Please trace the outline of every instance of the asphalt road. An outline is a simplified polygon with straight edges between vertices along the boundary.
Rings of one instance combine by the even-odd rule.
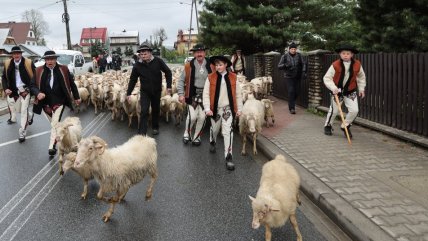
[[[94,181],[90,182],[88,200],[81,200],[82,181],[74,172],[68,172],[62,178],[58,174],[57,158],[49,159],[47,148],[50,128],[44,116],[36,116],[33,125],[29,127],[26,142],[21,144],[17,142],[18,125],[6,125],[7,116],[0,116],[0,240],[155,240],[159,241],[178,240],[264,240],[264,227],[254,231],[251,227],[252,211],[248,195],[256,195],[264,157],[240,156],[239,151],[241,145],[239,136],[235,134],[234,147],[234,158],[237,170],[231,172],[226,170],[221,151],[214,154],[209,153],[208,135],[204,136],[202,145],[198,147],[182,144],[181,139],[184,124],[177,128],[171,123],[167,124],[162,118],[159,134],[155,138],[157,142],[159,178],[155,184],[152,201],[143,201],[148,179],[130,189],[124,202],[118,205],[109,223],[103,223],[101,217],[108,208],[107,204],[96,199],[98,184]],[[132,128],[128,128],[126,122],[111,121],[109,113],[103,112],[97,116],[90,110],[79,114],[84,128],[84,136],[97,135],[106,140],[110,147],[121,144],[136,133],[136,118]],[[334,239],[325,234],[326,228],[313,218],[319,219],[320,215],[310,212],[306,215],[301,210],[309,210],[302,207],[298,211],[297,219],[304,240],[327,240],[324,236]],[[288,222],[284,227],[273,230],[273,240],[296,240],[296,235]],[[222,150],[223,143],[220,137],[217,150]],[[71,114],[65,111],[64,117]],[[306,216],[311,216],[311,221]]]

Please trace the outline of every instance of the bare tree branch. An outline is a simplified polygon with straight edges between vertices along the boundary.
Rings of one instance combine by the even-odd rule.
[[[26,11],[22,13],[22,21],[29,22],[31,23],[32,30],[34,33],[35,38],[38,45],[43,45],[45,44],[44,35],[49,33],[49,27],[48,23],[44,20],[43,14],[40,11],[33,9],[29,10],[26,10]]]

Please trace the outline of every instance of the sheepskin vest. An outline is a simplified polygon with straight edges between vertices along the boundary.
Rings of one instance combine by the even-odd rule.
[[[196,59],[192,59],[190,62],[186,63],[184,70],[185,72],[185,93],[186,103],[191,104],[192,100],[192,97],[195,96],[196,88],[194,82],[195,84],[195,63]],[[205,67],[209,74],[213,72],[215,72],[215,66],[211,64],[210,63],[209,59],[206,58],[206,63]]]
[[[213,113],[214,118],[217,114],[217,110],[220,91],[221,82],[222,76],[219,72],[214,72],[208,75],[208,79],[210,82],[210,108],[213,112]],[[237,76],[235,73],[229,72],[224,76],[227,89],[228,96],[229,102],[229,107],[231,108],[232,116],[235,116],[236,110],[237,112],[236,89],[236,84]]]
[[[10,89],[12,92],[11,97],[19,96],[18,95],[18,90],[16,86],[15,66],[14,61],[13,59],[9,59],[4,62],[4,72],[3,74],[4,80],[2,80],[4,89]],[[23,57],[21,57],[21,61],[19,65],[19,75],[20,73],[21,80],[26,86],[28,89],[30,86],[31,80],[33,77],[33,65],[31,60]]]
[[[343,62],[344,61],[340,59],[335,61],[334,61],[332,65],[333,65],[335,72],[333,79],[335,85],[339,87],[343,87],[343,94],[346,95],[354,91],[357,87],[357,76],[361,68],[361,64],[359,60],[357,60],[351,59],[351,63],[349,69],[349,78],[344,87],[343,85],[345,73],[345,68]]]

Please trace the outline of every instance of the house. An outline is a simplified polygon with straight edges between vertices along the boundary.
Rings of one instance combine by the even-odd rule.
[[[37,45],[35,36],[30,22],[17,22],[11,21],[7,23],[0,23],[0,29],[9,29],[9,31],[8,36],[13,37],[17,45],[22,44],[33,45]]]
[[[80,41],[80,45],[82,48],[82,52],[85,58],[87,58],[91,59],[91,55],[90,51],[92,45],[98,42],[102,45],[107,48],[109,44],[108,41],[107,28],[105,27],[91,27],[87,28],[83,28],[82,31]]]
[[[124,31],[114,32],[110,32],[109,37],[110,35],[110,53],[117,52],[118,47],[123,55],[124,53],[127,48],[131,48],[134,54],[137,50],[140,44],[139,33],[139,31],[132,31],[122,30]]]
[[[193,48],[193,46],[197,43],[198,39],[198,32],[196,31],[190,31],[190,32],[187,30],[184,31],[180,29],[178,32],[177,36],[177,40],[174,44],[174,48],[176,49],[179,54],[189,54],[190,51],[189,50]],[[190,38],[189,37],[189,33],[190,34]],[[189,42],[189,38],[190,40],[190,44]]]

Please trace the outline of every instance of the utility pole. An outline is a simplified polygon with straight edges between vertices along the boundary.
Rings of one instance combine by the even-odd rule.
[[[64,12],[62,16],[62,21],[65,22],[66,26],[67,43],[67,47],[70,51],[72,49],[70,36],[69,23],[70,18],[67,10],[67,6],[66,1],[68,0],[62,0],[63,2],[64,8]]]
[[[199,28],[199,20],[197,6],[196,0],[191,0],[193,1],[192,2],[194,1],[195,6],[195,10],[196,20],[197,25],[198,35],[200,33]]]
[[[194,0],[192,0],[191,10],[190,21],[189,35],[188,40],[188,54],[190,50],[191,41],[191,37],[192,23],[193,10],[193,6]]]

